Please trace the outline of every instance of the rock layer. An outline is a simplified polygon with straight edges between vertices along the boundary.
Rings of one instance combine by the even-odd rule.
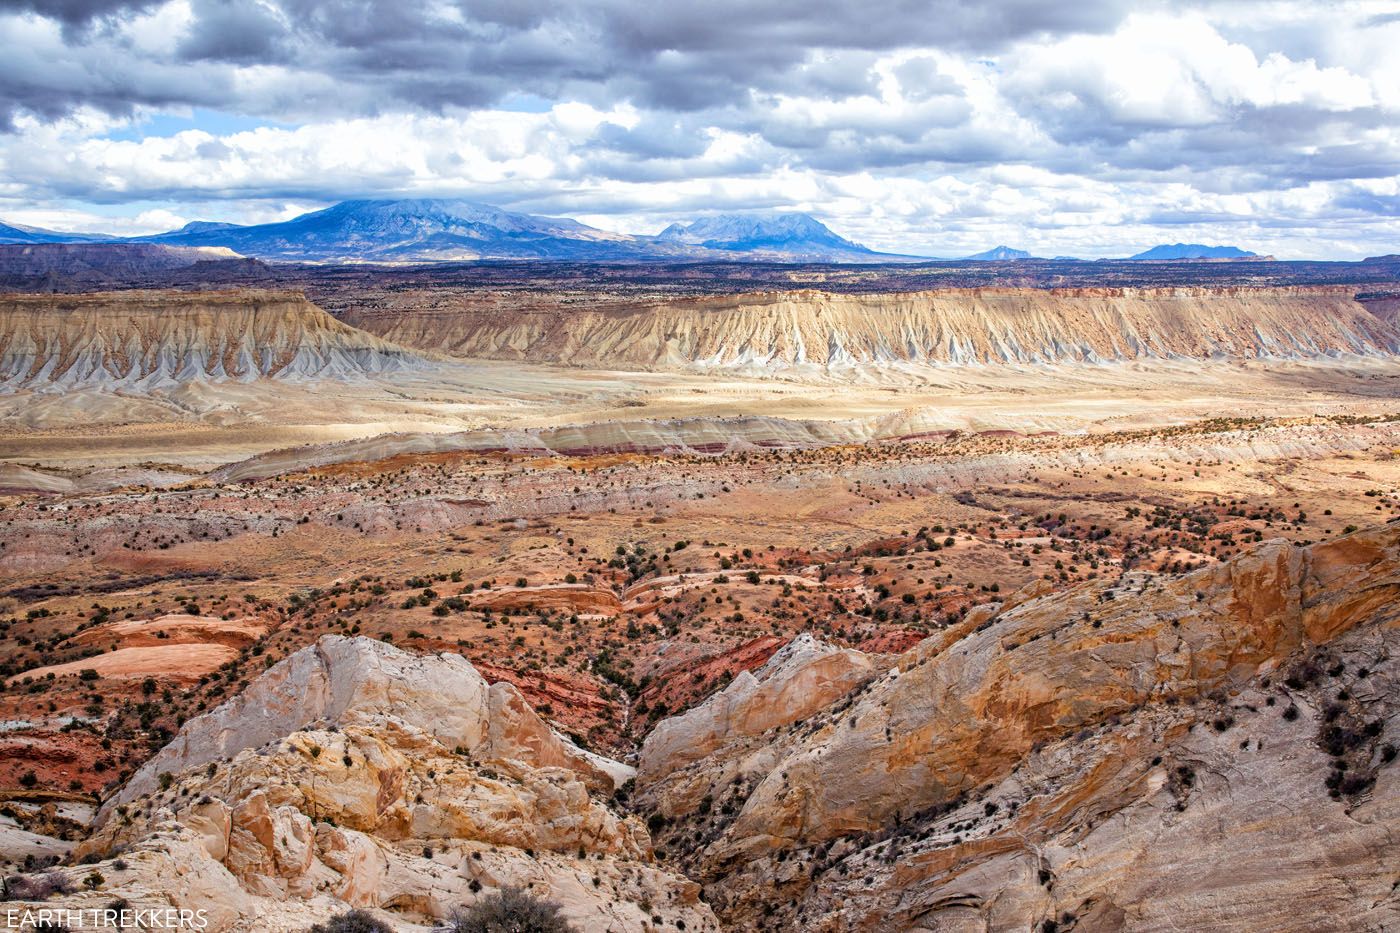
[[[639,761],[639,778],[643,783],[703,758],[722,745],[759,734],[812,715],[874,676],[877,667],[870,657],[858,651],[833,647],[804,634],[794,639],[754,672],[742,671],[727,687],[700,705],[680,715],[663,720],[646,738]]]
[[[815,715],[757,736],[735,734],[701,757],[643,758],[640,798],[673,825],[663,841],[703,880],[722,917],[740,928],[899,930],[1039,929],[1046,920],[1079,929],[1362,930],[1400,924],[1400,906],[1384,853],[1400,823],[1394,744],[1400,727],[1395,650],[1400,641],[1400,530],[1388,527],[1303,549],[1275,541],[1228,562],[1177,578],[1139,574],[978,611],[902,655],[894,667]],[[682,727],[662,722],[657,737]]]
[[[0,298],[0,387],[67,388],[95,386],[151,389],[198,381],[358,377],[427,366],[421,356],[337,321],[297,293],[240,290],[215,292],[121,292],[78,295],[12,295]]]
[[[371,639],[326,636],[266,671],[234,700],[185,724],[174,742],[146,764],[99,812],[96,830],[79,855],[104,877],[104,901],[119,895],[135,906],[206,910],[212,930],[289,932],[351,906],[377,910],[398,929],[417,929],[504,885],[520,885],[558,902],[579,929],[621,931],[651,929],[656,917],[677,929],[717,930],[696,884],[655,867],[645,827],[610,807],[607,798],[632,769],[575,748],[541,720],[509,683],[488,684],[467,661],[454,655],[418,657]],[[101,906],[72,898],[64,907]],[[89,869],[74,869],[75,882]]]
[[[835,371],[872,366],[1019,364],[1077,364],[1150,359],[1301,359],[1342,355],[1392,355],[1400,350],[1400,330],[1371,312],[1345,288],[1197,288],[969,289],[858,295],[803,291],[700,298],[639,305],[530,309],[463,308],[341,313],[347,322],[404,345],[469,357],[550,362],[589,367],[655,369],[807,369]]]
[[[98,821],[105,820],[116,806],[153,791],[162,772],[178,773],[260,747],[302,729],[327,724],[345,725],[390,717],[397,726],[422,731],[447,749],[461,748],[475,757],[519,759],[535,767],[566,767],[596,790],[608,793],[631,772],[612,762],[606,770],[598,759],[551,732],[509,683],[488,684],[469,662],[457,655],[417,657],[366,638],[327,636],[272,667],[230,702],[189,722],[171,743],[150,759],[104,807]]]

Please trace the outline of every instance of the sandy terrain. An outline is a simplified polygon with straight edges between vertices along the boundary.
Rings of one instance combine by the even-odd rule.
[[[1186,364],[1142,363],[1060,368],[994,367],[932,370],[872,384],[839,384],[680,373],[596,372],[552,366],[482,362],[446,365],[430,375],[399,376],[392,384],[369,381],[308,386],[270,381],[202,386],[198,393],[153,393],[135,401],[94,389],[0,395],[0,460],[74,468],[160,463],[201,470],[277,448],[406,432],[444,433],[487,428],[524,428],[672,418],[728,418],[755,415],[794,419],[845,420],[894,416],[920,420],[932,429],[1083,432],[1179,423],[1212,417],[1382,413],[1400,406],[1400,360],[1327,362]]]
[[[102,678],[142,678],[153,675],[160,675],[176,679],[192,679],[217,668],[221,664],[236,657],[238,651],[225,645],[211,644],[172,644],[174,645],[121,648],[84,660],[45,666],[26,671],[24,677],[46,678],[51,674],[58,677],[76,674],[86,669],[95,670]]]

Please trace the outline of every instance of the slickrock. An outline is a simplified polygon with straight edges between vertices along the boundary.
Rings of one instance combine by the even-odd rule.
[[[638,780],[643,783],[703,758],[730,741],[758,735],[816,713],[872,677],[876,671],[875,661],[861,652],[820,643],[809,634],[799,635],[755,671],[741,671],[726,688],[684,714],[663,720],[648,734],[640,755]]]
[[[372,639],[326,636],[269,669],[230,702],[185,724],[178,736],[105,804],[81,854],[97,858],[106,897],[123,896],[136,906],[165,906],[208,911],[213,931],[293,931],[350,906],[377,909],[399,929],[417,929],[506,884],[523,885],[558,902],[581,930],[650,930],[654,914],[693,931],[718,929],[695,884],[654,866],[647,831],[636,818],[619,815],[607,800],[632,769],[576,748],[549,728],[508,683],[488,684],[465,659],[452,655],[417,657]],[[71,897],[62,906],[99,906]],[[90,869],[72,869],[75,882]]]
[[[187,723],[173,741],[148,761],[104,807],[98,819],[105,822],[115,806],[155,790],[159,773],[178,773],[266,745],[300,730],[328,725],[403,729],[425,733],[450,751],[460,747],[480,760],[517,759],[533,767],[566,767],[597,791],[611,793],[615,775],[626,778],[615,766],[605,771],[597,759],[552,732],[508,683],[488,684],[468,661],[456,655],[416,656],[371,639],[327,636],[273,666],[230,702]]]
[[[1400,924],[1395,874],[1385,854],[1400,827],[1395,755],[1400,697],[1400,528],[1386,527],[1303,548],[1273,541],[1237,558],[1178,578],[1138,573],[979,612],[906,652],[894,667],[815,715],[755,739],[737,736],[698,760],[646,758],[638,780],[640,801],[672,822],[659,841],[701,879],[721,918],[737,927],[828,930],[1179,929],[1241,930],[1383,929]]]

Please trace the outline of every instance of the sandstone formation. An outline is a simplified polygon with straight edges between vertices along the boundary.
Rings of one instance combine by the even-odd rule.
[[[870,657],[852,649],[840,649],[817,641],[805,633],[792,640],[754,672],[743,671],[721,692],[681,715],[662,720],[646,738],[639,761],[639,781],[644,782],[673,772],[689,763],[706,757],[721,746],[767,732],[818,712],[874,676],[877,667]]]
[[[625,766],[580,750],[541,720],[508,683],[489,686],[467,661],[454,655],[417,657],[370,639],[327,636],[267,670],[230,703],[186,723],[175,741],[147,763],[97,814],[97,832],[80,847],[92,869],[72,868],[74,882],[93,869],[105,878],[103,899],[69,897],[62,907],[95,907],[119,895],[136,907],[163,906],[207,911],[214,931],[302,931],[313,921],[352,906],[375,909],[401,929],[416,929],[506,884],[523,885],[558,902],[581,930],[643,930],[663,923],[680,930],[717,929],[694,884],[653,866],[647,832],[635,817],[623,817],[607,803],[616,784],[632,774]]]
[[[171,743],[150,759],[104,807],[98,822],[107,819],[114,807],[154,790],[161,772],[178,773],[260,747],[304,728],[324,724],[349,725],[391,717],[397,727],[424,732],[447,749],[464,748],[473,758],[522,760],[535,767],[566,767],[594,791],[608,794],[630,776],[630,769],[588,754],[552,732],[508,683],[488,684],[467,660],[453,654],[421,658],[369,639],[327,636],[274,666],[228,703],[189,722]]]
[[[856,295],[806,291],[744,294],[608,307],[592,306],[505,311],[468,305],[460,308],[341,312],[344,321],[403,345],[464,357],[549,362],[597,368],[845,372],[862,368],[1003,364],[1079,364],[1134,360],[1303,359],[1344,355],[1393,355],[1400,351],[1400,330],[1354,299],[1352,289],[1338,287],[1182,288],[968,289]]]
[[[1174,579],[1139,573],[1001,607],[985,607],[905,653],[891,669],[815,715],[757,736],[736,734],[701,756],[644,754],[639,784],[642,801],[673,823],[661,840],[703,883],[721,918],[737,927],[813,930],[1192,929],[1230,930],[1385,929],[1400,923],[1394,871],[1387,858],[1400,818],[1395,749],[1400,687],[1400,530],[1388,527],[1305,548],[1271,542],[1233,560]],[[685,726],[658,725],[655,743]]]
[[[0,297],[0,388],[92,387],[152,389],[201,381],[356,377],[426,367],[426,362],[417,354],[336,321],[297,293],[242,290],[213,292],[120,292],[77,295],[13,295]]]

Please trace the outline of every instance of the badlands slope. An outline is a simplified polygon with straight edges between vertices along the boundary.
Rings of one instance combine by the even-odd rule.
[[[658,725],[644,743],[637,782],[644,806],[662,814],[663,840],[707,887],[707,899],[731,928],[819,931],[1125,930],[1166,931],[1384,930],[1400,925],[1392,852],[1400,817],[1400,770],[1396,758],[1400,541],[1393,526],[1303,549],[1274,541],[1227,562],[1176,578],[1137,573],[1038,598],[1034,588],[982,607],[890,662],[801,639],[700,706]]]
[[[0,297],[0,385],[9,388],[157,388],[204,380],[344,378],[416,368],[424,364],[418,355],[336,321],[296,293],[243,290],[222,292],[121,292],[66,296],[14,295]]]
[[[443,449],[719,449],[735,443],[770,444],[795,430],[812,435],[800,445],[951,431],[1103,431],[1215,417],[1384,413],[1397,393],[1400,338],[1391,302],[1358,303],[1346,289],[973,290],[871,295],[790,292],[649,303],[604,293],[470,292],[446,288],[338,295],[332,315],[288,291],[134,291],[76,296],[30,295],[0,299],[0,460],[82,467],[174,462],[202,470],[295,444],[370,440],[385,434],[482,432],[480,438],[444,443]],[[886,431],[889,420],[920,427]]]
[[[467,357],[518,360],[599,368],[684,369],[843,370],[914,365],[1025,364],[1074,364],[1139,360],[1306,359],[1344,355],[1391,356],[1400,350],[1400,330],[1355,300],[1350,288],[1182,288],[1136,289],[964,289],[888,294],[836,294],[813,291],[750,294],[609,307],[583,306],[504,309],[465,304],[458,308],[340,313],[343,320],[400,344]]]
[[[234,698],[195,718],[107,798],[90,835],[56,871],[76,893],[45,900],[16,896],[16,908],[94,909],[119,896],[136,907],[206,910],[216,931],[290,933],[351,906],[372,909],[399,931],[418,931],[503,885],[523,885],[562,904],[575,929],[644,933],[679,930],[884,931],[1087,930],[1362,931],[1391,929],[1400,919],[1390,855],[1400,816],[1396,758],[1400,537],[1392,524],[1306,547],[1275,539],[1187,574],[1135,571],[1059,589],[1044,578],[978,604],[899,653],[861,650],[802,634],[686,711],[659,720],[642,743],[637,770],[581,749],[534,711],[515,685],[488,680],[455,652],[409,653],[374,639],[323,635],[246,682]]]

